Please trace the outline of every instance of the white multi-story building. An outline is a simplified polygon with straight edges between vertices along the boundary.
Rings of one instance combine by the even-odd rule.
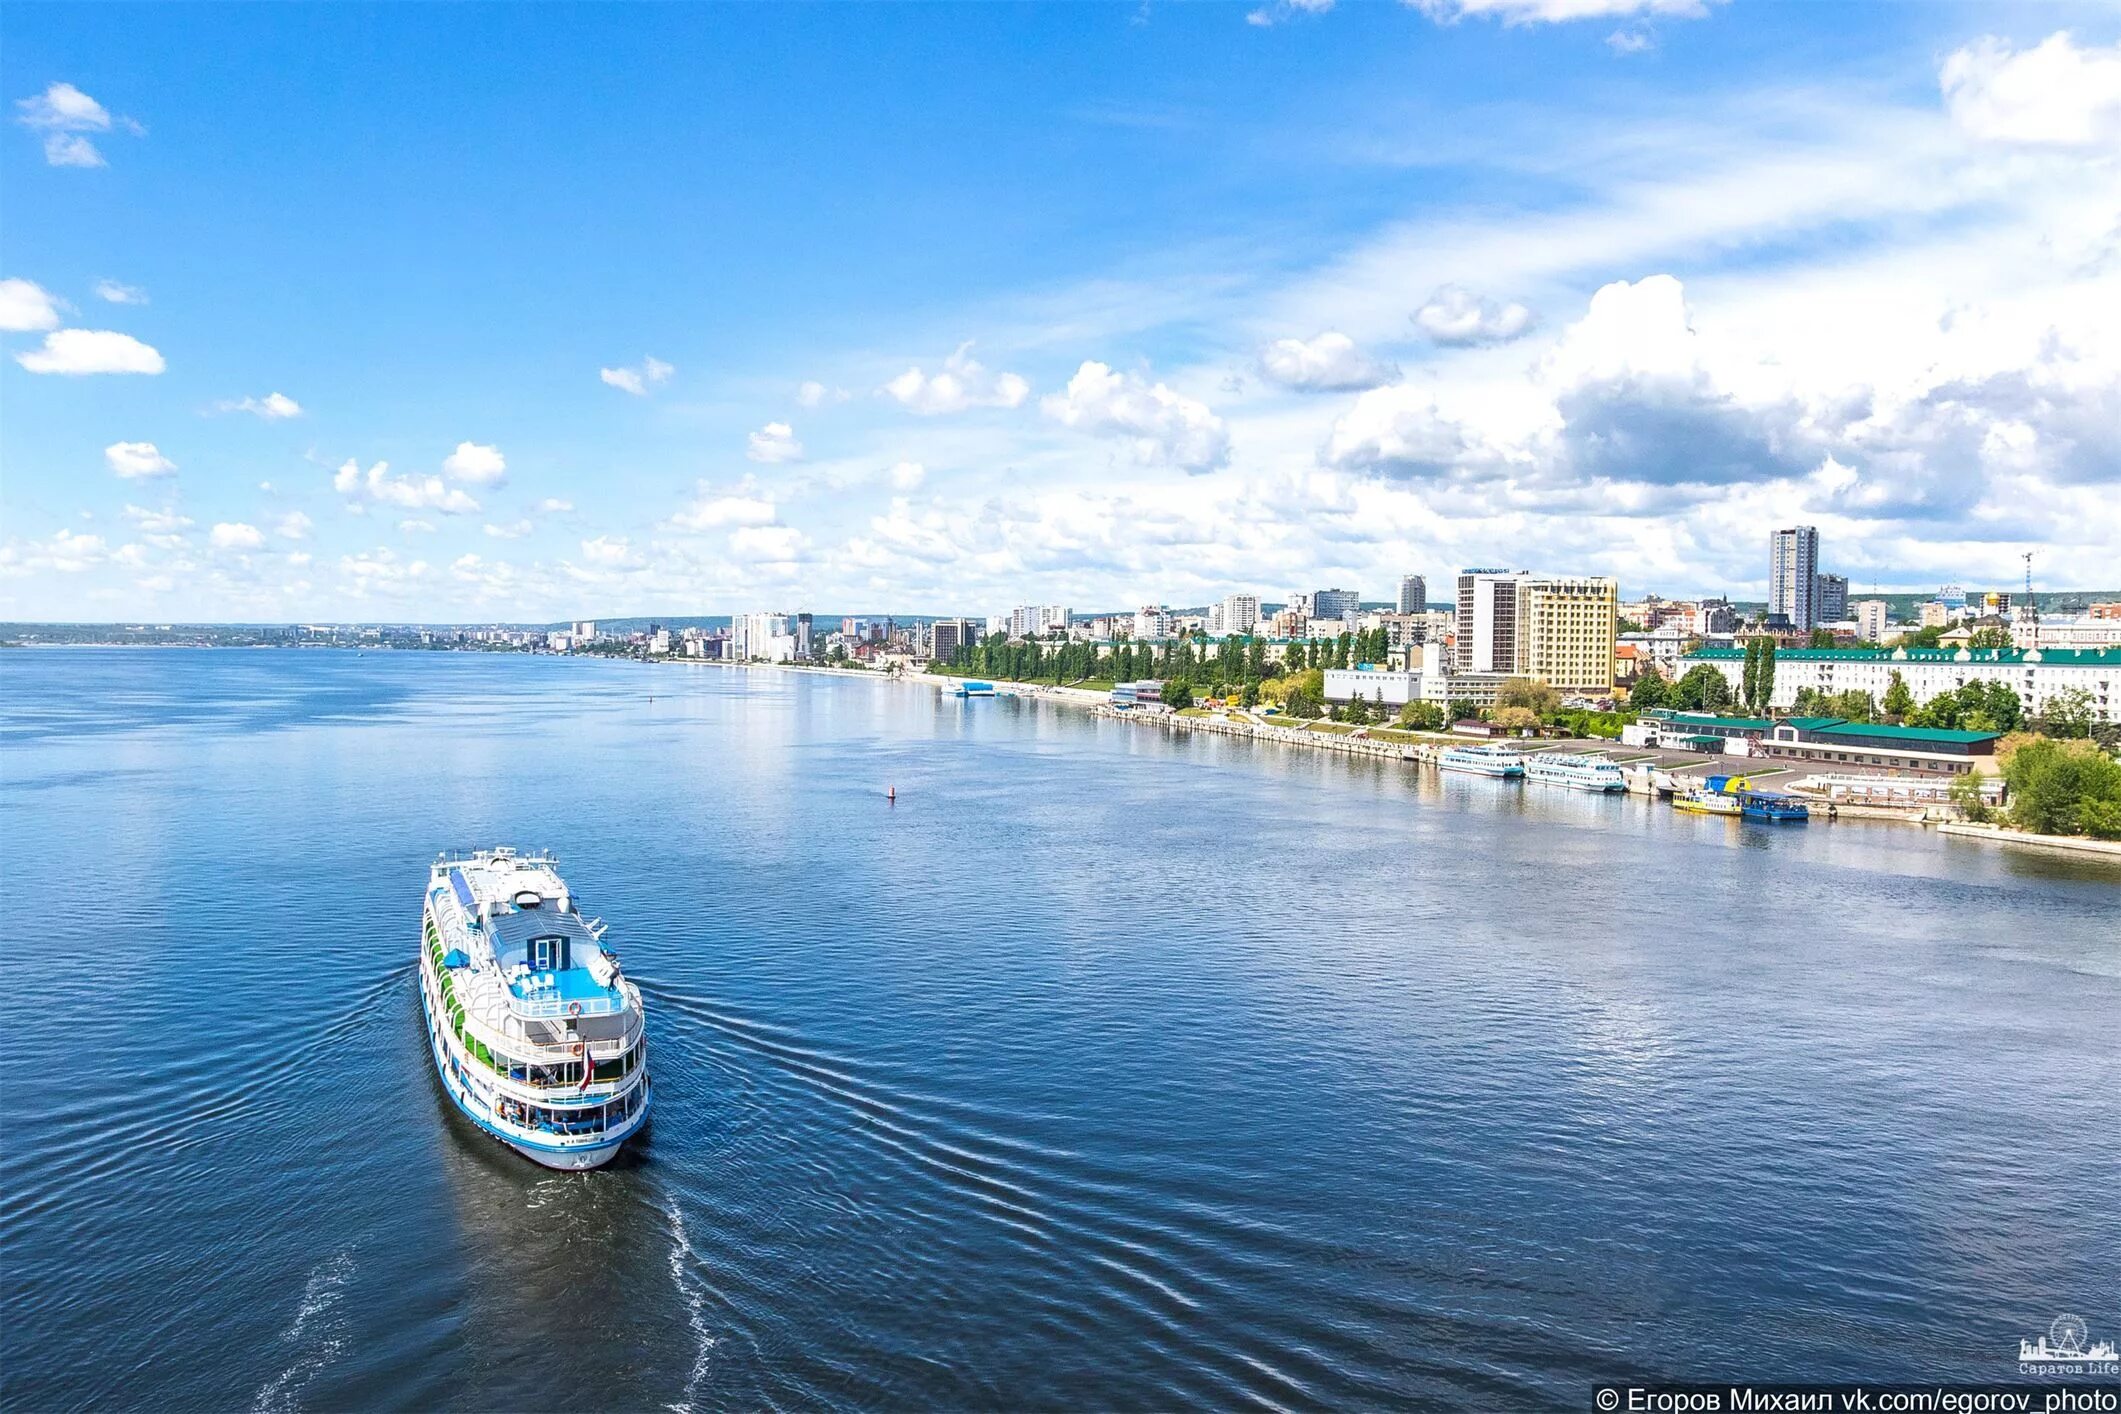
[[[1002,631],[1012,638],[1039,638],[1055,632],[1065,633],[1072,617],[1069,607],[1058,605],[1024,605],[1015,607],[1005,616],[1006,626]]]
[[[1415,666],[1404,670],[1377,668],[1331,669],[1324,673],[1324,695],[1328,701],[1344,702],[1358,699],[1388,707],[1403,706],[1415,700],[1445,705],[1454,702],[1470,702],[1479,707],[1492,706],[1497,700],[1501,689],[1515,674],[1455,671],[1444,645],[1434,642],[1416,646],[1412,653]]]
[[[1770,708],[1792,708],[1798,694],[1808,688],[1827,693],[1862,690],[1881,702],[1896,672],[1918,705],[1971,681],[2000,682],[2012,688],[2030,715],[2040,716],[2057,693],[2080,688],[2089,695],[2094,720],[2121,722],[2121,647],[2089,649],[1787,649],[1777,653]],[[1704,663],[1723,673],[1735,693],[1742,688],[1744,661],[1742,648],[1704,648],[1681,659],[1682,671]]]
[[[1232,594],[1224,598],[1218,607],[1220,611],[1220,631],[1227,634],[1253,634],[1261,617],[1259,596],[1252,594]]]
[[[1816,527],[1800,526],[1772,531],[1770,548],[1769,614],[1784,616],[1795,629],[1809,630],[1819,622],[1817,609],[1818,553],[1819,536]]]
[[[1890,617],[1887,602],[1880,600],[1864,600],[1853,605],[1858,636],[1868,642],[1882,643],[1889,625]]]
[[[1163,605],[1147,605],[1137,610],[1134,619],[1133,636],[1136,640],[1151,641],[1161,640],[1171,636],[1171,615]]]
[[[811,654],[811,616],[807,613],[754,612],[732,616],[727,658],[735,661],[758,660],[784,662],[809,658]]]

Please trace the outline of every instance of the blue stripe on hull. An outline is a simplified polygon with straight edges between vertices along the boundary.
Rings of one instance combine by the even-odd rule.
[[[422,1006],[430,1043],[430,1053],[443,1090],[464,1117],[485,1132],[533,1161],[558,1169],[579,1169],[596,1167],[608,1162],[646,1121],[652,1101],[652,1083],[645,1075],[641,1081],[642,1103],[631,1120],[608,1145],[558,1145],[521,1137],[503,1131],[471,1108],[452,1081],[440,1044],[424,982],[425,970],[423,963]],[[557,1158],[590,1159],[594,1162],[556,1162]],[[556,1159],[546,1159],[545,1154],[552,1154]]]

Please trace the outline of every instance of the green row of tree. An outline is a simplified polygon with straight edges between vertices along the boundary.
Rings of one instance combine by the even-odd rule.
[[[947,661],[931,664],[933,670],[956,675],[1026,682],[1126,681],[1140,679],[1181,680],[1201,695],[1224,697],[1240,695],[1249,687],[1256,702],[1259,686],[1275,671],[1267,662],[1265,639],[1232,634],[1215,643],[1189,636],[1157,643],[1119,643],[1110,647],[1070,640],[1012,640],[1000,633],[975,643],[961,645]],[[1391,651],[1387,628],[1288,644],[1279,670],[1284,673],[1345,668],[1361,663],[1385,661]]]

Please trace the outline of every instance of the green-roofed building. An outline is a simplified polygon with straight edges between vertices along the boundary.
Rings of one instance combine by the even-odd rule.
[[[1799,763],[1815,770],[1861,770],[1925,776],[1957,775],[1980,769],[1981,762],[1992,757],[2000,733],[1945,730],[1855,722],[1833,717],[1798,717],[1776,720],[1658,710],[1643,713],[1642,724],[1654,726],[1659,739],[1655,744],[1696,749],[1721,749],[1724,753]]]
[[[1965,648],[1829,649],[1794,648],[1777,652],[1771,708],[1789,709],[1806,688],[1827,694],[1858,690],[1882,701],[1894,674],[1898,674],[1919,705],[1971,682],[1998,682],[2012,688],[2030,716],[2042,716],[2049,701],[2065,691],[2082,690],[2089,697],[2094,720],[2121,722],[2121,648],[2055,649],[1969,649]],[[1744,649],[1705,647],[1681,658],[1680,672],[1705,664],[1721,672],[1736,693],[1743,687]]]

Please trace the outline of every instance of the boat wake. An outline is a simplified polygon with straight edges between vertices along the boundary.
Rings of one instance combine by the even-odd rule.
[[[681,1399],[666,1406],[676,1414],[691,1414],[700,1387],[709,1370],[715,1341],[705,1317],[706,1291],[699,1278],[689,1270],[689,1264],[700,1259],[690,1240],[681,1210],[674,1200],[666,1200],[665,1212],[669,1225],[671,1238],[668,1265],[672,1281],[687,1309],[688,1326],[694,1341],[694,1357]]]
[[[281,1338],[281,1344],[291,1352],[293,1359],[277,1376],[261,1387],[253,1404],[254,1414],[280,1414],[300,1408],[300,1396],[310,1383],[342,1353],[347,1342],[346,1320],[340,1309],[345,1287],[355,1268],[350,1251],[341,1251],[320,1264],[308,1277],[294,1319]]]

